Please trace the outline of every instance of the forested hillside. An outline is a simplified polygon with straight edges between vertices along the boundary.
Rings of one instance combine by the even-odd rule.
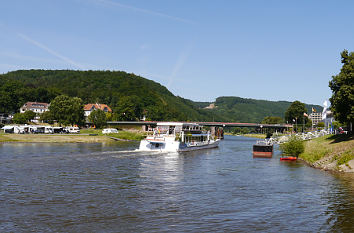
[[[21,105],[28,101],[49,102],[57,96],[63,94],[73,97],[76,96],[82,99],[86,103],[102,103],[107,104],[114,110],[121,109],[125,106],[130,106],[134,108],[134,113],[138,119],[145,114],[148,119],[157,120],[205,120],[210,119],[211,114],[195,106],[192,101],[174,96],[168,89],[156,82],[135,75],[120,71],[84,71],[62,70],[18,70],[20,71],[10,72],[0,76],[0,112],[14,112],[18,111]]]
[[[262,100],[248,99],[237,97],[218,97],[215,102],[215,107],[211,111],[218,115],[221,115],[226,118],[230,121],[245,122],[259,122],[266,116],[276,116],[284,118],[284,114],[287,109],[291,104],[291,102],[281,101],[270,101]],[[323,107],[316,105],[311,105],[305,104],[308,113],[311,113],[312,106],[317,112],[321,112]]]
[[[218,121],[251,122],[260,122],[265,116],[277,116],[284,117],[284,113],[291,103],[282,101],[278,102],[260,100],[246,99],[238,97],[220,97],[216,99],[214,108],[210,109],[204,109],[212,103],[206,102],[196,102],[173,95],[167,88],[158,83],[139,76],[121,71],[84,71],[62,70],[20,70],[0,75],[0,113],[11,113],[18,112],[20,107],[27,101],[50,102],[57,96],[63,94],[73,97],[78,97],[82,99],[84,103],[101,103],[109,105],[116,112],[132,111],[137,119],[144,115],[150,120],[159,120],[170,121],[174,120],[183,121]],[[306,105],[309,110],[314,105]],[[317,110],[321,110],[319,106],[314,106]]]

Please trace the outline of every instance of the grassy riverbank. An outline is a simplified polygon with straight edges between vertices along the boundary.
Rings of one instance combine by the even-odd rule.
[[[248,137],[257,138],[261,139],[265,139],[266,138],[266,134],[241,134],[241,136]]]
[[[119,131],[119,133],[114,134],[102,135],[102,130],[94,129],[82,129],[80,134],[6,134],[0,133],[0,143],[13,142],[38,143],[96,143],[111,142],[116,141],[112,137],[116,139],[130,140],[134,140],[138,141],[144,138],[144,133],[137,131]]]
[[[327,170],[339,171],[348,172],[354,172],[354,137],[345,135],[328,135],[323,137],[318,138],[305,142],[305,151],[298,157],[300,158],[314,167]]]

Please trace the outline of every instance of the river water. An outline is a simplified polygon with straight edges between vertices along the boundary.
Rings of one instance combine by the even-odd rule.
[[[300,162],[279,162],[279,151],[270,159],[252,159],[251,149],[257,139],[228,136],[220,144],[220,148],[180,154],[143,153],[135,151],[138,143],[88,144],[0,144],[0,232],[185,232],[350,232],[354,232],[354,176],[333,174],[311,168]]]

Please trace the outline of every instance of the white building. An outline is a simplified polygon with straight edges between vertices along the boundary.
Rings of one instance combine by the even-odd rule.
[[[318,112],[313,112],[309,115],[309,119],[311,119],[313,125],[317,125],[318,123],[322,121],[322,114],[321,112],[317,113]]]
[[[34,102],[26,102],[20,109],[20,113],[23,113],[27,111],[32,111],[39,114],[44,113],[44,112],[50,110],[48,109],[50,104],[46,103]]]

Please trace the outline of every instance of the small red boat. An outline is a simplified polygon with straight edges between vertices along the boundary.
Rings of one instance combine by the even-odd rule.
[[[281,157],[280,160],[283,161],[296,161],[297,159],[297,157]]]

